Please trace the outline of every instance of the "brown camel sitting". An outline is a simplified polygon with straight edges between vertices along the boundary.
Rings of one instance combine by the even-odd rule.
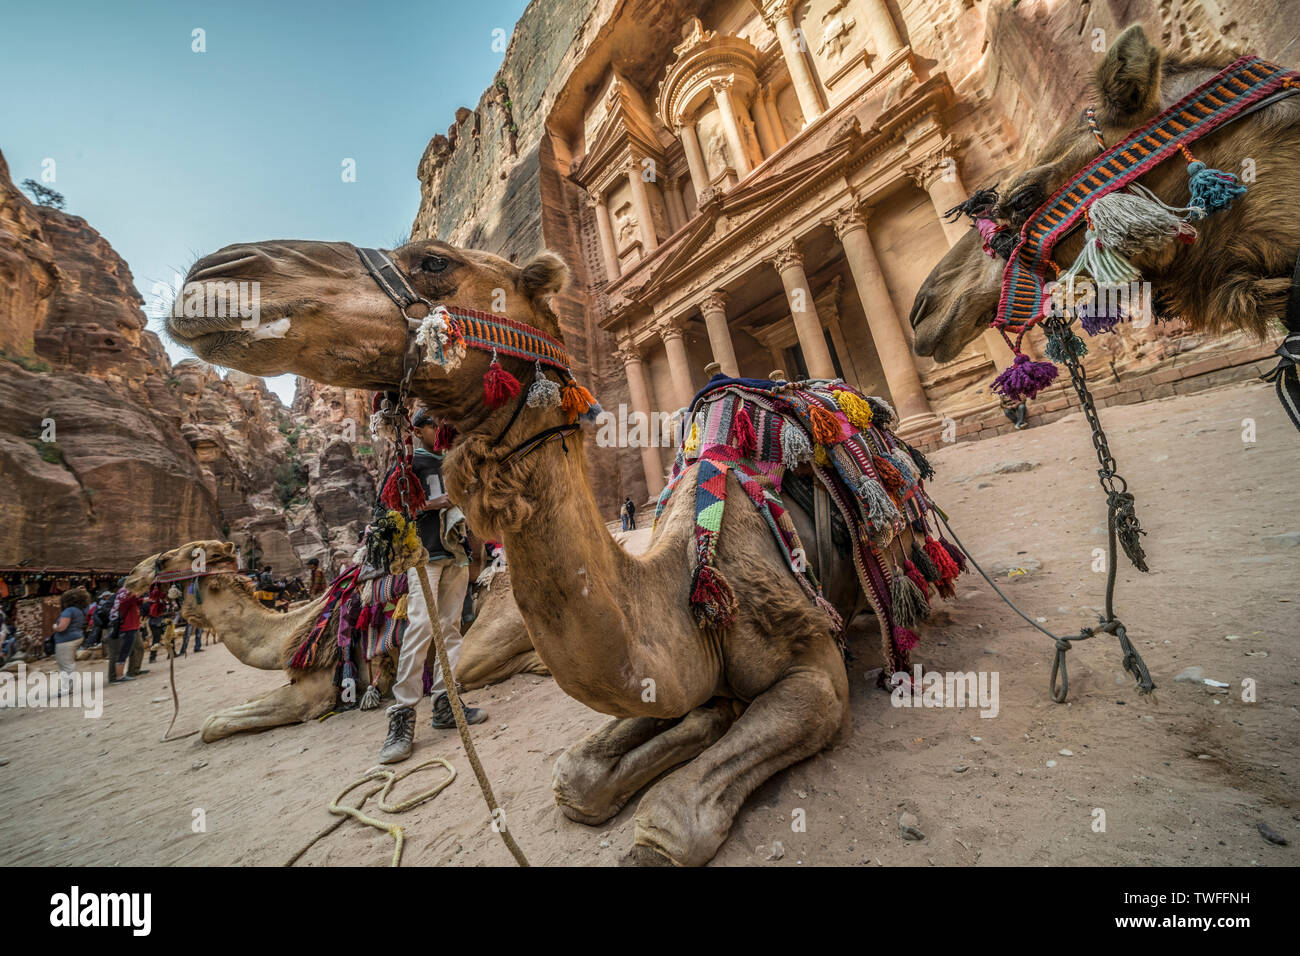
[[[509,570],[493,572],[476,597],[477,613],[473,623],[464,635],[455,671],[457,683],[468,691],[501,682],[512,676],[525,673],[547,676],[551,674],[535,650],[515,601],[510,583]]]
[[[267,694],[208,716],[202,726],[201,739],[208,743],[242,732],[258,731],[309,720],[330,711],[339,699],[333,676],[339,649],[332,639],[323,640],[321,655],[308,671],[287,666],[324,606],[324,596],[284,613],[268,609],[253,596],[254,587],[242,573],[215,573],[197,580],[194,593],[187,592],[181,607],[182,618],[221,640],[240,662],[261,670],[283,670],[290,682]],[[456,676],[460,682],[468,664],[480,687],[521,672],[546,673],[528,660],[532,648],[508,586],[496,585],[494,599],[485,603],[464,641]],[[189,570],[197,548],[205,553],[208,571],[223,572],[237,568],[233,544],[211,540],[193,542],[141,561],[128,577],[127,588],[146,593],[156,574]],[[389,667],[378,683],[381,694],[386,692],[394,669]],[[371,680],[363,661],[359,682],[363,688]]]
[[[738,506],[724,510],[716,565],[735,589],[735,623],[723,630],[701,630],[690,612],[696,466],[686,472],[660,519],[648,552],[632,556],[611,537],[590,488],[580,434],[542,444],[528,455],[505,462],[512,446],[568,420],[562,409],[546,405],[488,408],[483,393],[491,355],[474,349],[453,369],[426,362],[411,369],[409,392],[454,426],[457,436],[442,467],[451,498],[465,510],[476,533],[503,540],[509,558],[515,598],[538,654],[565,693],[614,719],[557,758],[551,785],[564,814],[592,826],[609,819],[648,783],[635,815],[634,862],[700,865],[714,857],[747,795],[773,774],[816,753],[850,730],[848,677],[828,616],[797,587],[759,512]],[[348,388],[394,389],[404,378],[409,326],[348,243],[270,240],[228,247],[195,263],[187,282],[260,281],[262,320],[288,320],[283,338],[256,337],[235,318],[171,316],[167,322],[171,336],[210,362],[259,375],[293,373]],[[418,292],[434,301],[486,312],[493,309],[558,338],[558,322],[547,303],[565,280],[566,268],[556,255],[543,252],[521,268],[499,257],[434,241],[416,241],[389,253]],[[847,622],[862,596],[851,565],[815,569],[831,602]],[[502,355],[499,362],[518,379],[532,381],[533,363]],[[803,540],[813,540],[807,514],[790,507]],[[734,501],[744,499],[733,473],[728,479]]]
[[[1278,335],[1300,243],[1300,180],[1294,159],[1300,154],[1300,97],[1290,96],[1207,135],[1192,146],[1197,159],[1216,169],[1239,172],[1244,158],[1255,161],[1255,179],[1232,207],[1195,223],[1200,237],[1190,246],[1172,242],[1164,250],[1131,259],[1173,313],[1195,330],[1216,333],[1242,329],[1262,338]],[[1229,64],[1229,58],[1164,58],[1139,25],[1133,25],[1118,37],[1096,72],[1096,99],[1081,95],[1080,107],[1093,102],[1106,144],[1115,144]],[[1005,260],[984,254],[980,236],[973,227],[940,261],[918,291],[911,314],[915,352],[944,362],[952,359],[987,327],[998,306]],[[1099,151],[1085,121],[1068,123],[1024,170],[999,184],[999,224],[1018,231],[1035,208]],[[1186,164],[1173,158],[1141,177],[1140,182],[1171,206],[1184,206],[1188,195]],[[1082,247],[1085,231],[1079,228],[1056,248],[1053,259],[1064,266],[1073,261]]]

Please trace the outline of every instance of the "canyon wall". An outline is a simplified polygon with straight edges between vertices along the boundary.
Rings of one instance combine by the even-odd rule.
[[[226,538],[282,575],[303,574],[305,559],[318,556],[326,567],[354,550],[368,517],[375,488],[363,407],[334,408],[319,386],[306,383],[293,410],[285,408],[261,379],[232,372],[225,376],[194,358],[172,365],[158,336],[150,330],[128,265],[84,219],[33,203],[13,185],[5,159],[0,154],[0,565],[61,566],[123,570],[150,554],[196,538]],[[344,441],[339,434],[346,415],[355,416]]]

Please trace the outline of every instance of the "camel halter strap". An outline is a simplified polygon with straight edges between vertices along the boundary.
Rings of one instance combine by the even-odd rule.
[[[484,380],[484,403],[493,410],[518,395],[512,415],[492,445],[499,445],[526,405],[534,407],[560,406],[569,416],[568,424],[544,430],[511,449],[505,460],[510,465],[556,438],[562,439],[578,430],[577,418],[592,418],[602,410],[589,391],[578,385],[571,371],[572,359],[560,340],[528,324],[499,315],[428,300],[415,290],[407,275],[384,250],[370,248],[356,248],[362,263],[380,288],[397,305],[407,324],[408,341],[398,399],[390,409],[404,408],[414,373],[424,360],[449,370],[457,367],[470,347],[493,355]],[[528,390],[499,364],[501,354],[534,363],[536,377]],[[454,430],[445,421],[439,425],[435,450],[446,450],[455,436]],[[544,369],[554,369],[560,374],[562,385],[547,378]],[[410,314],[413,309],[421,311],[420,316]]]

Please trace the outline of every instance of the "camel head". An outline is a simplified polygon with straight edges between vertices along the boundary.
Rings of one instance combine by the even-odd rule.
[[[182,298],[165,323],[172,338],[209,362],[257,375],[293,373],[330,385],[379,391],[397,389],[403,375],[408,336],[406,320],[363,265],[356,247],[342,242],[276,240],[231,245],[198,260],[188,274]],[[521,267],[490,253],[460,249],[437,240],[417,240],[387,252],[406,275],[413,288],[431,302],[503,315],[559,337],[558,323],[545,300],[563,284],[567,270],[557,255],[543,252]],[[425,362],[412,382],[412,392],[438,413],[455,422],[475,418],[482,404],[483,378],[491,360],[491,354],[472,349],[458,367],[450,371]],[[190,307],[191,292],[207,289],[228,290],[227,296],[257,290],[257,316],[250,317],[240,310]],[[532,379],[527,363],[502,356],[501,361],[521,382]]]
[[[982,238],[973,227],[941,260],[918,290],[910,316],[916,353],[949,362],[987,327],[997,311],[1008,244],[991,257],[982,250]],[[1182,96],[1228,62],[1166,60],[1138,24],[1118,35],[1094,75],[1095,92],[1080,104],[1096,106],[1096,117],[1106,144],[1115,144],[1154,117],[1167,102]],[[990,218],[1015,237],[1035,210],[1097,152],[1098,146],[1082,114],[1062,129],[1022,171],[1000,177]],[[1166,281],[1185,287],[1171,298],[1190,325],[1244,326],[1262,331],[1264,321],[1240,310],[1226,320],[1221,315],[1198,319],[1206,308],[1200,283],[1168,274],[1158,284],[1164,293]],[[1201,227],[1203,240],[1210,229],[1251,232],[1250,225],[1243,229],[1241,207],[1262,208],[1265,196],[1244,199],[1238,207]],[[1168,183],[1166,202],[1185,186],[1184,163],[1170,160],[1151,172],[1150,184]],[[1179,260],[1171,250],[1160,259],[1132,260],[1153,282],[1164,268],[1193,270],[1190,259]],[[1053,258],[1064,265],[1072,262],[1082,244],[1083,230],[1078,230],[1058,246]],[[1228,142],[1251,135],[1249,123],[1228,126],[1215,142]],[[1247,144],[1248,148],[1235,150],[1242,156],[1258,156],[1268,151],[1263,144]],[[1201,284],[1227,284],[1231,276],[1215,280],[1203,275]],[[1276,256],[1285,269],[1286,254]],[[1221,156],[1235,155],[1231,146]]]
[[[208,571],[237,569],[237,561],[234,544],[218,540],[197,540],[165,552],[158,553],[142,560],[127,576],[125,587],[134,593],[143,595],[148,592],[156,577],[161,574],[175,572],[189,573],[201,566]]]

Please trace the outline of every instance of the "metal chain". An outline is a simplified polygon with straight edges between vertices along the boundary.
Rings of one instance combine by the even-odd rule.
[[[1051,679],[1053,698],[1063,702],[1066,686],[1065,657],[1070,641],[1105,633],[1113,634],[1120,643],[1124,669],[1134,677],[1140,693],[1150,693],[1155,687],[1145,663],[1127,636],[1125,627],[1114,613],[1113,599],[1117,573],[1117,543],[1121,546],[1130,562],[1140,571],[1149,572],[1139,537],[1143,533],[1134,510],[1135,498],[1127,489],[1127,482],[1119,474],[1086,379],[1086,372],[1071,344],[1070,319],[1063,315],[1050,315],[1043,321],[1049,336],[1056,341],[1059,359],[1066,367],[1090,428],[1099,464],[1098,477],[1103,490],[1107,492],[1108,514],[1108,556],[1105,610],[1097,626],[1081,628],[1079,638],[1058,639]],[[1057,697],[1057,677],[1059,669],[1063,680],[1061,696]]]

